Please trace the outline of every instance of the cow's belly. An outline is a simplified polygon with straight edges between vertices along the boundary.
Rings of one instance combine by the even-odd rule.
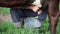
[[[36,1],[31,4],[35,5],[39,7],[43,7],[42,6],[40,1],[42,0],[34,0]]]

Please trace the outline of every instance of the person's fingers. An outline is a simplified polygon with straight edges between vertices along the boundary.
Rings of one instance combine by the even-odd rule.
[[[42,12],[42,10],[38,11],[38,12],[39,16]]]
[[[33,9],[32,10],[35,12],[38,12],[36,11],[40,8],[36,6],[31,8]]]
[[[38,6],[29,6],[25,8],[32,9],[35,13],[36,11],[39,15],[40,14],[42,13],[42,9],[41,11]]]
[[[40,7],[34,6],[30,6],[29,8],[33,10],[33,11],[38,13],[39,14],[43,13],[41,12],[43,11],[38,8]]]
[[[35,12],[40,8],[36,6],[28,6],[25,8],[31,9]]]

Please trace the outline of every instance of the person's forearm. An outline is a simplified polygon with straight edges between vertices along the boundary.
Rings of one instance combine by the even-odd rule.
[[[39,14],[43,13],[42,12],[42,9],[41,11],[40,7],[33,5],[28,5],[22,8],[25,9],[29,9],[33,10],[33,11],[38,13]]]

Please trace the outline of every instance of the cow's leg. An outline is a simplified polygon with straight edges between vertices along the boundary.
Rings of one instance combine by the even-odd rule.
[[[58,10],[59,6],[58,8],[59,2],[59,0],[49,0],[49,9],[48,14],[49,12],[49,18],[50,26],[50,30],[51,34],[56,34],[56,28],[58,20],[58,16],[59,18],[58,14],[59,8]]]

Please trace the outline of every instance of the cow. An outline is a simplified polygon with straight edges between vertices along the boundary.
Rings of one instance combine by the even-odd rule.
[[[58,21],[59,15],[60,17],[59,6],[59,0],[41,0],[41,2],[46,8],[48,5],[48,9],[46,10],[48,10],[49,22],[50,22],[49,27],[51,34],[56,34],[56,29]],[[0,7],[14,7],[23,6],[24,4],[31,3],[32,3],[36,0],[0,0]]]

